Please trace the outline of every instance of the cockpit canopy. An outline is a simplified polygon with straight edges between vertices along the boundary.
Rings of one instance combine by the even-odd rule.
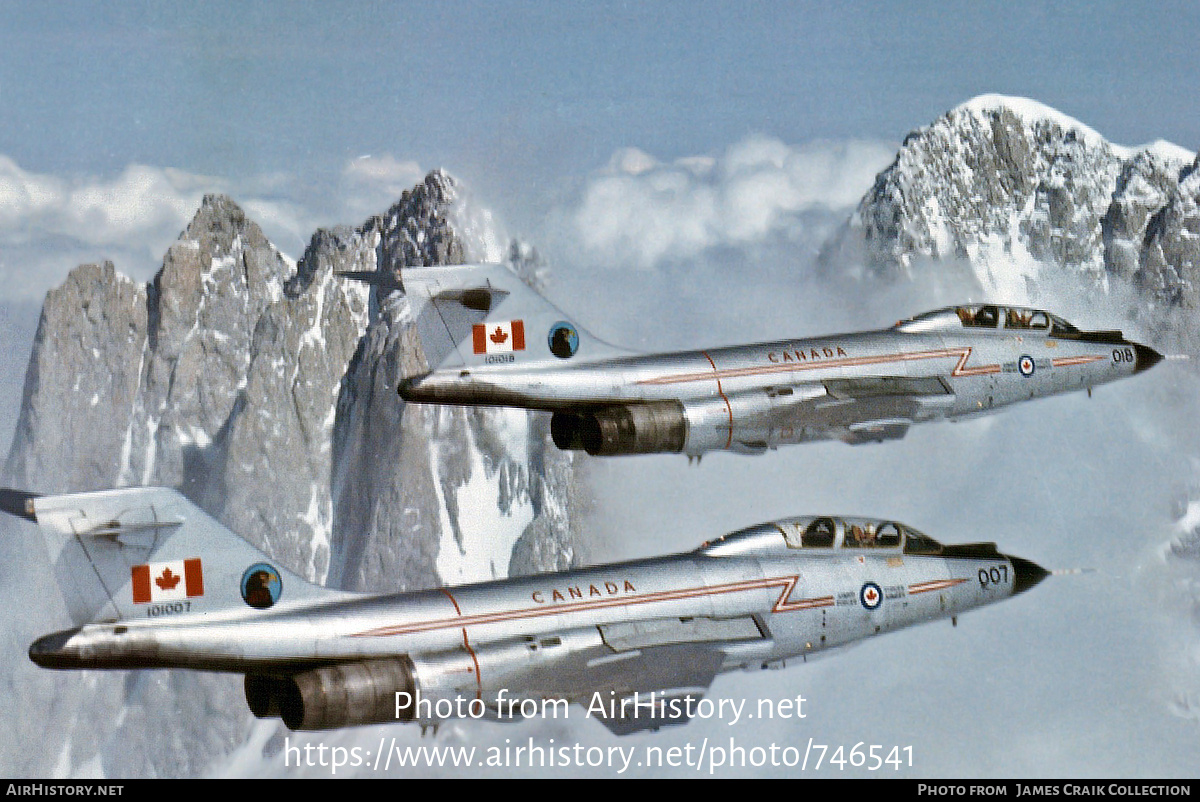
[[[1029,308],[986,304],[977,304],[943,308],[928,312],[900,322],[895,327],[901,331],[918,332],[965,328],[972,329],[1015,329],[1030,333],[1042,332],[1052,335],[1074,334],[1080,332],[1075,326],[1060,317],[1044,311]]]
[[[730,533],[713,542],[704,544],[700,549],[702,553],[714,556],[729,555],[767,550],[796,549],[833,551],[840,550],[887,550],[906,554],[937,555],[942,553],[944,547],[939,542],[908,526],[891,521],[857,517],[829,516],[810,516],[757,525]]]

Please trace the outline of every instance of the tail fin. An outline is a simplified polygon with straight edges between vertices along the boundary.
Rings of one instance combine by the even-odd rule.
[[[630,351],[603,342],[581,328],[507,267],[498,263],[401,269],[399,278],[418,314],[418,330],[431,369],[470,368],[484,365],[552,363],[560,365],[567,361],[591,361],[634,354]]]
[[[14,490],[0,490],[0,508],[38,524],[45,538],[57,580],[75,625],[167,613],[209,613],[270,607],[278,603],[353,595],[321,588],[284,569],[267,556],[217,522],[176,491],[164,488],[141,487],[46,497]]]

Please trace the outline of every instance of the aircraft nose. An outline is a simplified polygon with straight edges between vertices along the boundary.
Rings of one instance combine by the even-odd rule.
[[[1134,374],[1139,373],[1149,369],[1155,365],[1163,359],[1163,355],[1151,348],[1147,346],[1135,343],[1134,347],[1136,355],[1135,367]]]
[[[1006,555],[1013,567],[1014,573],[1013,596],[1022,593],[1038,584],[1051,573],[1033,562],[1022,558]]]

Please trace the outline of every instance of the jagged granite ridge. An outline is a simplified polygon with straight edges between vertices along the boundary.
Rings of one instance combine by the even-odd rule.
[[[1200,222],[1200,155],[1180,170],[1174,161],[1165,162],[1154,153],[1145,152],[1126,162],[1118,179],[1117,192],[1103,220],[1106,266],[1110,273],[1128,279],[1151,301],[1168,306],[1192,310],[1200,308]]]

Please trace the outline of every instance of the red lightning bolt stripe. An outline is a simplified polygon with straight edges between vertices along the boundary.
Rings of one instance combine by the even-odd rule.
[[[1097,361],[1109,359],[1104,355],[1093,355],[1091,356],[1082,356],[1052,359],[1050,364],[1054,367],[1060,367],[1081,364],[1085,364]]]
[[[728,583],[719,585],[656,592],[642,595],[560,604],[550,604],[511,610],[464,616],[454,603],[458,616],[376,628],[353,634],[352,637],[380,637],[410,634],[448,628],[463,628],[508,621],[543,617],[575,612],[665,602],[773,588],[780,588],[781,592],[771,611],[777,613],[830,606],[834,604],[833,596],[828,596],[790,601],[788,597],[800,578],[796,575]]]
[[[939,580],[913,584],[908,587],[908,594],[915,594],[939,590],[955,586],[968,581],[967,579],[958,578],[958,579]]]
[[[713,372],[699,372],[669,375],[640,381],[639,384],[662,385],[767,374],[796,372],[828,368],[839,368],[943,358],[957,357],[958,361],[950,374],[956,377],[1000,373],[1001,367],[997,364],[967,368],[966,363],[972,352],[971,346],[875,356],[851,357],[806,363],[787,363],[753,367],[718,370],[714,367]]]

